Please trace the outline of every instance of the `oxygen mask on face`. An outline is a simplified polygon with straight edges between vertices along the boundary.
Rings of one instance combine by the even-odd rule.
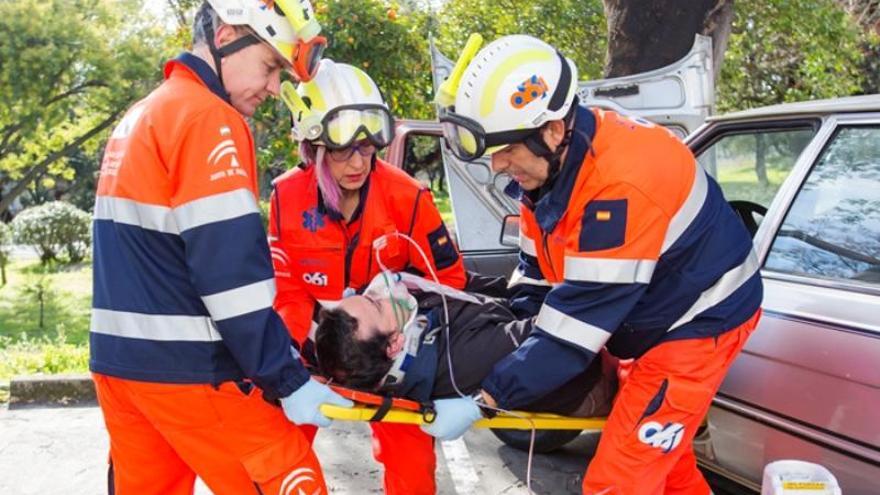
[[[417,305],[417,300],[409,292],[404,284],[402,283],[400,274],[389,271],[383,271],[376,275],[364,291],[363,295],[375,300],[379,300],[388,299],[391,303],[398,328],[403,331],[415,318]]]

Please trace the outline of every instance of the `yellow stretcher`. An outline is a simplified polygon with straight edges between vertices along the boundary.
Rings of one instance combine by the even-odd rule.
[[[473,426],[477,428],[509,429],[530,430],[534,428],[541,430],[601,430],[606,422],[606,418],[601,417],[591,418],[569,417],[547,413],[517,412],[514,414],[500,413],[492,419],[480,419]],[[374,416],[378,408],[359,405],[349,408],[331,405],[323,404],[320,411],[330,419],[346,421],[370,421]],[[425,423],[424,415],[419,412],[401,409],[393,408],[380,420],[384,422],[421,425]]]

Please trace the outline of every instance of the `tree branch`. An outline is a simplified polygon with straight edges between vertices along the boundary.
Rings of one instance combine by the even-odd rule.
[[[49,99],[44,102],[46,106],[71,96],[82,93],[84,91],[89,88],[96,87],[109,87],[105,82],[98,80],[90,80],[92,81],[87,81],[80,85],[72,88]]]
[[[7,195],[0,200],[0,214],[6,211],[12,202],[22,193],[26,190],[29,184],[43,173],[47,167],[56,161],[68,155],[97,134],[113,124],[125,108],[120,108],[111,115],[81,136],[58,151],[54,152],[32,167],[18,183],[11,189]]]

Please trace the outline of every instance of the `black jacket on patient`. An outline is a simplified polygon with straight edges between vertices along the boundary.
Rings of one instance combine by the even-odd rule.
[[[451,349],[451,361],[454,378],[450,371],[444,323],[445,315],[441,297],[435,293],[413,292],[419,304],[418,313],[426,317],[428,324],[422,336],[417,355],[407,363],[405,376],[399,383],[387,384],[379,392],[423,402],[457,395],[455,385],[462,394],[470,395],[479,390],[482,380],[490,374],[495,364],[522,344],[532,331],[534,318],[517,320],[503,299],[480,298],[482,302],[478,304],[447,297],[449,315],[448,338]],[[319,365],[322,373],[333,378],[337,384],[375,392],[393,363],[384,352],[388,344],[387,337],[378,335],[367,341],[356,340],[354,336],[358,321],[340,309],[323,312],[315,337]],[[588,400],[588,395],[595,388],[607,388],[611,373],[606,372],[602,387],[595,387],[603,376],[601,360],[597,359],[584,371],[536,403],[522,409],[570,415],[591,416],[605,414],[610,408],[610,393],[601,393]]]

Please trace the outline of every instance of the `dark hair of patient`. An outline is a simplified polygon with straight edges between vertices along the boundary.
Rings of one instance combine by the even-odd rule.
[[[315,337],[316,350],[320,371],[324,375],[333,379],[334,383],[361,390],[374,390],[391,367],[393,361],[385,353],[389,343],[389,336],[377,333],[368,340],[361,341],[356,338],[359,321],[341,309],[322,310]]]

